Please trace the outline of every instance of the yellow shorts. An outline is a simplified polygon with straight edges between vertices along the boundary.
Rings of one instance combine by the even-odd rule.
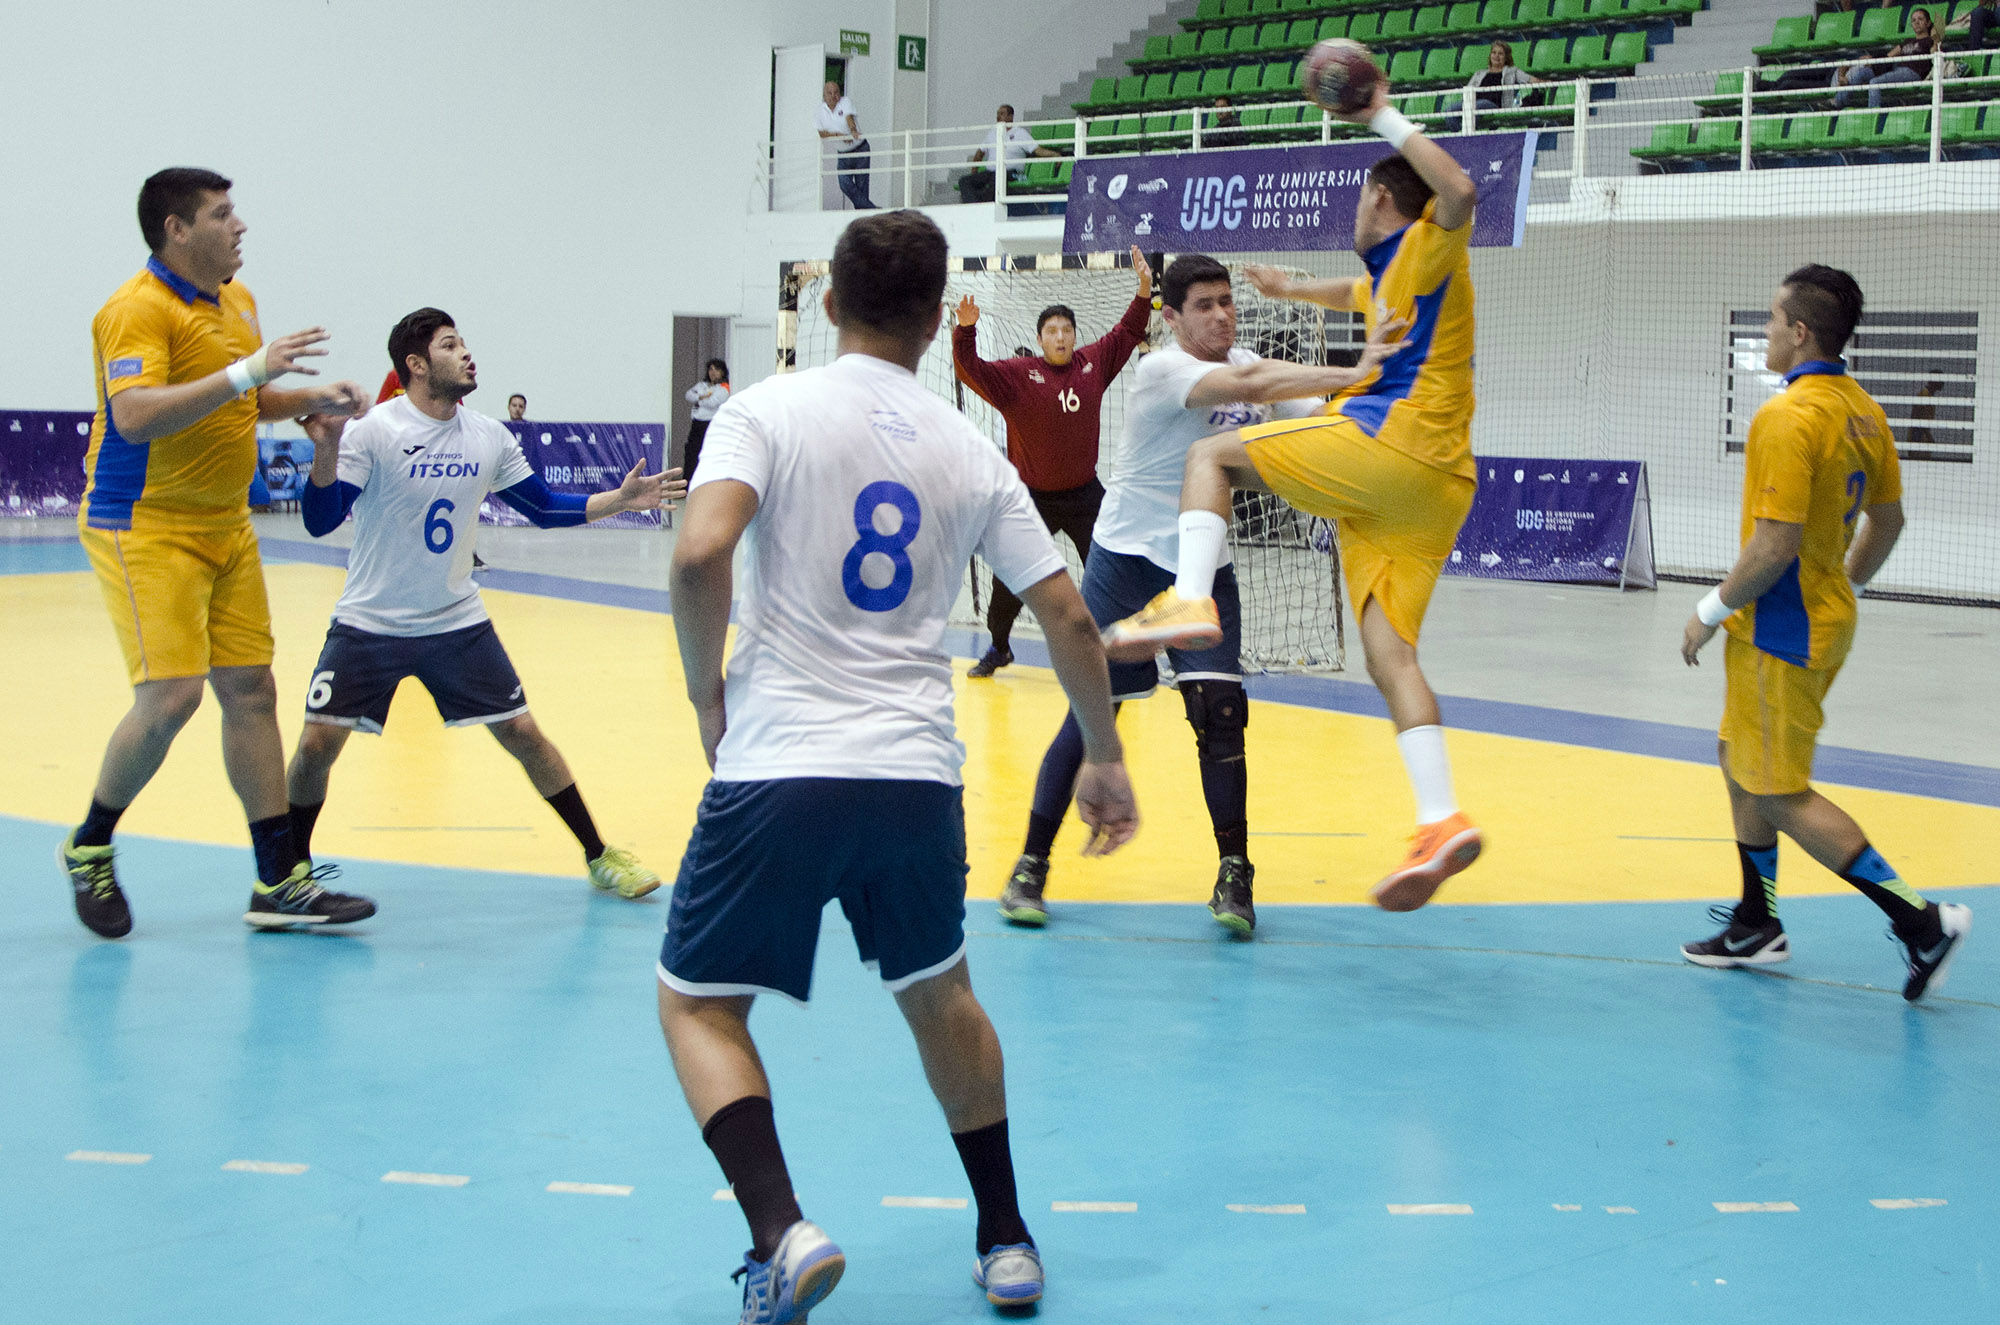
[[[1814,670],[1787,663],[1730,634],[1726,639],[1725,662],[1726,688],[1725,709],[1719,735],[1725,746],[1725,771],[1743,789],[1755,795],[1790,795],[1809,789],[1817,734],[1823,724],[1823,700],[1839,668]]]
[[[1441,471],[1369,436],[1356,422],[1333,415],[1250,426],[1240,431],[1251,461],[1267,486],[1294,508],[1336,521],[1350,604],[1358,619],[1370,597],[1379,601],[1389,622],[1404,640],[1415,644],[1434,587],[1474,501],[1475,480]]]
[[[269,666],[275,650],[257,537],[247,521],[238,528],[218,531],[116,531],[83,527],[82,541],[96,574],[134,685],[151,680],[205,675],[214,667]]]

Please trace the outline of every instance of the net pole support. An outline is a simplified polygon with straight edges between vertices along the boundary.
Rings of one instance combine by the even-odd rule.
[[[1943,68],[1944,56],[1941,49],[1931,54],[1931,89],[1929,127],[1929,162],[1936,164],[1942,161],[1942,112],[1944,103],[1943,92]]]
[[[1572,178],[1587,177],[1587,136],[1590,111],[1591,82],[1586,78],[1579,78],[1576,82],[1576,91],[1573,112]],[[1532,171],[1532,152],[1523,168]]]
[[[1753,169],[1752,152],[1752,125],[1755,72],[1754,66],[1743,69],[1743,87],[1740,106],[1741,118],[1739,153],[1739,171],[1746,173]]]

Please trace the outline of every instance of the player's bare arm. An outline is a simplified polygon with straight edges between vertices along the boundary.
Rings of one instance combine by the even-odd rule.
[[[110,398],[110,420],[121,436],[132,442],[148,442],[189,427],[243,393],[227,368],[190,382],[171,385],[131,387]],[[260,417],[274,418],[340,410],[344,394],[325,400],[326,389],[313,398],[302,392],[274,392],[264,384],[286,373],[317,374],[304,360],[328,353],[321,345],[330,337],[324,328],[314,327],[274,340],[231,368],[240,368],[260,391]],[[364,399],[360,388],[352,383],[336,383],[332,388],[351,388],[355,404]],[[275,395],[286,407],[268,413],[264,400]]]
[[[1138,813],[1123,760],[1123,748],[1116,730],[1106,663],[1098,632],[1078,590],[1065,571],[1058,571],[1022,592],[1021,597],[1043,626],[1051,663],[1069,699],[1084,741],[1085,759],[1078,776],[1075,798],[1079,815],[1092,832],[1083,854],[1106,855],[1131,839],[1138,829]]]
[[[684,499],[688,489],[678,467],[656,475],[646,475],[646,461],[642,458],[625,476],[620,486],[591,495],[585,506],[586,523],[624,512],[654,510]]]
[[[1358,363],[1352,367],[1303,365],[1281,360],[1261,359],[1252,364],[1227,365],[1205,374],[1188,393],[1187,407],[1237,402],[1264,403],[1329,395],[1368,380],[1381,362],[1405,346],[1400,334],[1409,326],[1404,319],[1387,319],[1378,325],[1364,346]]]
[[[1896,544],[1904,527],[1905,519],[1900,500],[1866,506],[1845,561],[1846,574],[1857,590],[1871,581],[1879,571]]]
[[[670,571],[673,617],[688,697],[697,714],[704,754],[712,769],[726,725],[723,695],[723,672],[733,580],[732,561],[735,549],[760,503],[756,491],[747,484],[729,478],[708,483],[689,499],[685,520],[674,550]]]
[[[1353,278],[1324,278],[1298,279],[1277,268],[1261,264],[1246,264],[1241,270],[1256,290],[1265,297],[1313,304],[1337,310],[1352,309],[1352,292],[1355,282]]]
[[[1723,605],[1730,613],[1756,600],[1773,587],[1799,553],[1804,530],[1803,524],[1758,518],[1752,535],[1718,591]],[[1721,624],[1706,625],[1698,612],[1687,620],[1681,651],[1687,666],[1698,666],[1698,653],[1713,637]]]
[[[979,319],[980,310],[974,298],[970,293],[961,298],[957,307],[956,325],[966,327],[975,326]]]
[[[1463,168],[1452,156],[1419,131],[1404,141],[1398,151],[1436,193],[1432,221],[1442,229],[1456,232],[1472,218],[1477,202],[1477,187]],[[1350,114],[1336,114],[1336,118],[1367,127],[1376,115],[1389,108],[1388,81],[1383,79],[1377,82],[1373,98],[1366,108]]]
[[[1153,288],[1153,275],[1150,265],[1140,247],[1135,244],[1130,247],[1131,262],[1138,278],[1138,284],[1135,298],[1150,300]]]

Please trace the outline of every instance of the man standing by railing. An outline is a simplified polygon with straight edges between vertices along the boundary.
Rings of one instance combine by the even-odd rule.
[[[835,139],[839,189],[856,209],[875,209],[868,191],[868,177],[870,166],[869,143],[860,133],[854,109],[838,83],[830,80],[824,84],[822,105],[815,108],[816,126],[820,139]]]

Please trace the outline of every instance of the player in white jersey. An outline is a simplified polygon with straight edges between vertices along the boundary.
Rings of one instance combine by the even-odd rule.
[[[1313,367],[1262,358],[1236,344],[1236,313],[1228,270],[1212,257],[1184,254],[1167,267],[1162,284],[1163,316],[1175,342],[1144,356],[1131,378],[1123,442],[1096,525],[1081,592],[1094,617],[1105,626],[1141,609],[1175,579],[1181,480],[1189,448],[1207,436],[1277,418],[1304,417],[1319,407],[1320,397],[1362,380],[1393,347],[1371,341],[1358,367]],[[1202,785],[1220,860],[1209,909],[1217,921],[1240,938],[1254,933],[1253,867],[1247,856],[1246,694],[1241,680],[1239,591],[1225,550],[1214,591],[1221,628],[1218,638],[1204,646],[1167,650],[1195,739]],[[1047,922],[1046,887],[1049,857],[1083,753],[1075,720],[1067,718],[1042,760],[1023,850],[1002,893],[1000,913],[1013,923],[1038,926]],[[1157,688],[1157,658],[1141,662],[1110,662],[1114,702],[1143,698]]]
[[[564,758],[531,716],[522,687],[472,580],[472,544],[482,500],[496,494],[541,527],[577,525],[629,510],[650,510],[685,493],[676,470],[647,476],[643,459],[616,489],[585,496],[552,493],[535,473],[508,429],[459,403],[476,388],[476,365],[449,315],[427,307],[405,317],[390,334],[389,353],[405,392],[376,406],[357,422],[320,418],[309,423],[316,454],[301,504],[308,533],[323,537],[354,511],[356,532],[344,588],[309,686],[305,726],[287,774],[293,837],[304,854],[326,797],[329,772],[353,729],[380,734],[399,682],[413,675],[428,689],[448,726],[486,725],[578,839],[593,886],[632,899],[657,889],[661,880],[627,851],[603,843]]]
[[[838,1247],[800,1212],[774,1125],[769,1086],[746,1022],[758,993],[807,1000],[822,909],[838,897],[864,962],[874,966],[914,1032],[928,1080],[944,1112],[978,1206],[975,1280],[997,1306],[1025,1306],[1041,1296],[1044,1271],[1016,1199],[999,1040],[970,986],[963,929],[966,850],[947,623],[967,560],[976,551],[1035,613],[1080,726],[1085,754],[1075,793],[1096,854],[1120,846],[1138,826],[1095,627],[1020,479],[997,449],[913,375],[943,316],[945,237],[917,211],[876,213],[850,224],[836,245],[826,311],[840,333],[833,365],[769,379],[731,397],[712,423],[673,558],[671,589],[683,668],[713,771],[674,890],[658,971],[660,1021],[686,1098],[753,1232],[744,1270],[743,1322],[799,1322],[833,1288],[846,1264]],[[737,542],[750,544],[734,651],[723,670]]]

